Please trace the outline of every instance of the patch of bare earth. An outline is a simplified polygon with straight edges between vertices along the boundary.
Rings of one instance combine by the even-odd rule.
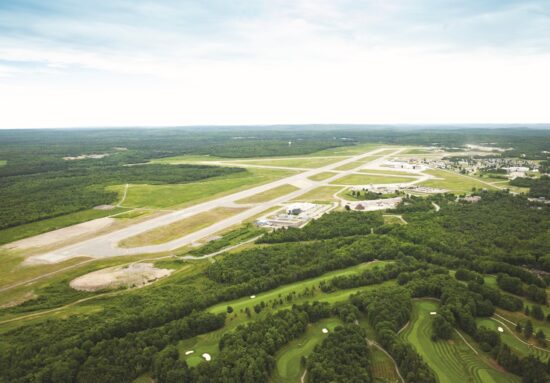
[[[112,225],[116,220],[108,217],[104,217],[59,229],[27,238],[5,245],[6,248],[16,250],[24,250],[36,247],[40,247],[47,246],[66,241],[86,234],[95,233]]]
[[[0,308],[8,308],[17,306],[29,300],[33,299],[37,297],[33,292],[27,292],[22,296],[18,298],[8,302],[2,305],[0,305]]]
[[[86,274],[75,279],[70,282],[70,286],[76,290],[87,291],[95,291],[107,289],[115,289],[123,287],[140,287],[172,274],[173,270],[155,268],[152,263],[137,263],[129,265],[113,267],[100,270]]]

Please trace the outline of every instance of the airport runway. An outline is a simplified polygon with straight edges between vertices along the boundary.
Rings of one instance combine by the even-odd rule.
[[[240,223],[270,208],[292,200],[320,186],[328,185],[336,179],[351,174],[356,173],[359,168],[365,168],[365,163],[346,171],[341,171],[333,176],[322,181],[313,181],[307,178],[318,173],[330,171],[342,166],[382,152],[389,148],[380,148],[363,154],[350,157],[338,162],[318,168],[312,169],[262,185],[205,202],[138,223],[128,227],[52,251],[30,257],[27,261],[31,263],[54,263],[80,256],[99,258],[116,256],[166,252],[174,250],[201,240],[232,226]],[[148,231],[218,207],[234,206],[236,201],[286,184],[292,184],[300,189],[270,201],[254,204],[247,210],[222,220],[210,226],[179,238],[162,244],[130,248],[120,248],[117,244],[121,241]],[[396,149],[390,153],[382,156],[368,163],[375,165],[400,152],[404,149]],[[420,177],[405,184],[416,184],[432,177],[428,175],[420,175]]]

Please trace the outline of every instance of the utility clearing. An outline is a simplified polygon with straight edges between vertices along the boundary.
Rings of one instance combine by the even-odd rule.
[[[175,270],[155,268],[152,263],[136,263],[125,266],[120,266],[103,269],[86,274],[75,279],[70,282],[70,286],[75,290],[94,292],[99,290],[114,289],[126,287],[139,287],[155,281],[171,274]]]

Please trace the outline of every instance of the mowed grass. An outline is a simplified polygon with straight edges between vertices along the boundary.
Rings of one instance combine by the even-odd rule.
[[[545,362],[547,361],[550,355],[550,351],[544,351],[537,348],[531,347],[521,341],[521,340],[525,340],[522,334],[515,333],[515,328],[508,323],[504,326],[496,321],[488,318],[477,318],[476,322],[478,326],[483,326],[494,331],[497,331],[498,327],[502,327],[504,331],[501,335],[501,340],[505,343],[517,354],[524,357],[529,355],[533,355]]]
[[[271,300],[283,298],[292,292],[297,294],[307,289],[318,288],[320,282],[337,276],[350,275],[356,274],[375,267],[382,267],[391,262],[379,261],[377,262],[369,262],[339,270],[329,272],[318,277],[312,278],[282,286],[272,290],[256,294],[255,298],[245,297],[226,302],[220,303],[209,308],[208,311],[215,314],[223,312],[230,306],[238,313],[247,307],[251,309],[257,304],[263,301],[266,303]],[[332,302],[340,300],[342,296],[349,296],[351,290],[339,290],[334,293],[327,294],[317,291],[315,299],[327,302]],[[314,297],[304,297],[309,301]],[[287,305],[291,305],[297,301],[294,300]]]
[[[244,204],[251,203],[258,203],[263,202],[270,201],[278,197],[280,197],[295,191],[299,189],[294,186],[289,184],[285,184],[275,188],[259,193],[249,197],[238,200],[235,202]]]
[[[398,176],[394,177],[390,176],[376,175],[351,174],[337,179],[331,182],[331,184],[354,185],[382,184],[406,183],[414,181],[417,177],[400,177]]]
[[[328,318],[309,325],[304,335],[290,342],[281,349],[275,355],[276,366],[271,380],[275,383],[290,383],[299,382],[304,371],[304,367],[301,362],[301,358],[309,356],[317,344],[321,343],[328,334],[325,334],[321,331],[325,328],[331,333],[335,328],[343,323],[337,318]]]
[[[472,382],[479,383],[520,383],[520,378],[497,368],[489,363],[485,356],[476,353],[460,338],[455,334],[451,340],[433,342],[431,338],[432,332],[431,326],[433,316],[429,313],[438,310],[439,306],[437,302],[425,300],[414,301],[411,322],[401,335],[412,344],[425,361],[435,373],[440,383]]]
[[[350,156],[362,154],[366,152],[372,151],[381,147],[389,147],[389,145],[384,145],[373,143],[368,143],[364,144],[360,144],[347,146],[342,146],[323,150],[309,154],[309,156]]]
[[[293,199],[293,201],[316,202],[328,202],[335,201],[334,194],[341,190],[341,187],[335,186],[321,186],[314,189],[304,194]]]
[[[492,190],[496,189],[495,187],[473,177],[462,175],[454,172],[438,169],[437,170],[431,169],[424,172],[443,179],[428,180],[421,183],[418,185],[435,188],[446,189],[455,193],[464,193],[471,192],[473,188],[482,189],[484,188]]]
[[[531,320],[534,328],[534,333],[540,329],[544,331],[547,339],[550,338],[550,322],[544,320],[540,321],[530,316],[528,316],[522,311],[513,312],[497,308],[495,312],[513,323],[511,323],[504,321],[506,325],[513,329],[515,328],[515,324],[519,322],[523,328],[527,320]],[[485,285],[498,289],[503,292],[498,286],[496,280],[496,276],[488,275],[484,277]],[[508,293],[506,293],[523,300],[524,305],[530,308],[536,304],[523,297]],[[542,305],[540,305],[545,317],[550,314],[550,307]],[[536,344],[535,340],[531,338],[530,343]],[[547,289],[547,293],[549,293],[550,289]]]
[[[334,157],[307,157],[302,157],[282,158],[273,158],[257,160],[248,159],[240,161],[238,160],[228,160],[224,161],[234,164],[244,164],[270,166],[290,167],[301,168],[318,168],[344,160],[346,158]]]
[[[221,329],[178,342],[178,349],[180,353],[180,358],[185,360],[191,365],[196,365],[203,361],[202,353],[209,353],[213,359],[219,354],[218,343],[224,334],[231,331],[239,325],[262,318],[277,311],[291,308],[293,304],[300,304],[310,301],[318,301],[332,303],[347,301],[349,296],[358,292],[370,290],[386,286],[395,285],[395,281],[388,281],[381,284],[336,291],[332,293],[322,293],[318,287],[319,282],[341,275],[348,275],[353,274],[376,267],[382,267],[389,262],[380,261],[376,262],[365,263],[348,268],[327,273],[317,277],[282,286],[278,288],[257,294],[255,298],[245,297],[231,301],[223,302],[210,307],[206,310],[213,313],[226,312],[229,305],[235,310],[227,316],[226,325]],[[267,305],[258,315],[254,312],[253,307],[263,301]],[[273,301],[283,299],[284,303],[273,308],[269,305],[269,301]],[[285,297],[291,293],[295,297],[288,302]],[[250,311],[252,316],[248,317],[245,313],[247,307]],[[184,352],[194,350],[194,353],[186,356]],[[306,287],[311,294],[303,294]]]
[[[333,271],[322,275],[318,277],[312,278],[282,286],[269,291],[256,294],[255,298],[245,297],[215,305],[209,308],[208,311],[215,313],[225,312],[227,306],[231,306],[235,312],[239,312],[247,307],[251,308],[262,301],[266,303],[270,300],[278,299],[292,293],[296,293],[301,292],[306,289],[317,288],[320,282],[338,276],[352,275],[370,269],[377,267],[381,267],[390,262],[382,261],[374,262],[364,263],[344,269]],[[326,296],[330,299],[332,294],[319,293],[318,300],[322,300],[322,296]],[[336,292],[339,293],[344,292],[342,289]],[[288,304],[297,303],[294,301]],[[350,293],[346,289],[345,293]]]
[[[0,160],[0,166],[5,166],[7,164],[7,160]]]
[[[156,208],[160,209],[165,208],[181,208],[189,205],[243,190],[295,174],[293,171],[268,169],[254,169],[250,168],[245,172],[237,173],[225,176],[216,177],[195,183],[162,185],[133,184],[129,186],[127,196],[124,203],[124,207],[137,207]]]
[[[406,224],[406,223],[400,215],[383,215],[384,223],[385,224],[399,224],[401,225]]]
[[[147,231],[143,233],[126,239],[120,242],[118,246],[125,247],[134,247],[158,244],[164,243],[184,236],[209,226],[217,222],[246,210],[248,208],[239,208],[219,207],[214,209],[188,217],[168,225],[163,226]]]
[[[373,382],[378,383],[400,383],[401,381],[397,374],[395,365],[391,359],[383,352],[377,347],[371,346],[370,349],[371,354],[372,372]]]
[[[99,218],[101,218],[127,211],[129,209],[123,208],[117,208],[110,210],[100,210],[90,209],[72,213],[52,218],[46,219],[9,228],[0,231],[0,245],[8,243],[54,230]]]
[[[363,164],[364,166],[364,162],[360,161],[354,161],[340,166],[334,169],[337,170],[343,171],[347,170],[350,170],[361,167]]]
[[[317,181],[321,181],[329,178],[339,173],[331,172],[321,172],[308,177],[310,180]]]

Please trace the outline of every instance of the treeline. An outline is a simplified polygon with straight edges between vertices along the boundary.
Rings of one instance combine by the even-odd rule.
[[[270,243],[293,242],[315,240],[358,235],[365,235],[384,224],[382,213],[369,213],[361,212],[347,211],[345,212],[334,212],[324,215],[318,219],[313,220],[301,229],[291,227],[275,230],[265,235],[257,241],[260,243]]]
[[[524,296],[529,299],[537,303],[547,305],[547,296],[545,288],[540,288],[535,285],[529,285],[524,288],[523,282],[520,278],[512,277],[508,275],[500,272],[497,276],[497,283],[499,287],[503,290],[517,295]]]
[[[519,177],[514,179],[510,181],[510,185],[521,187],[525,187],[530,189],[528,195],[535,198],[542,197],[546,199],[550,200],[550,177],[546,176],[541,176],[543,177],[537,179],[529,178],[523,178]]]
[[[476,203],[457,203],[453,202],[439,203],[442,209],[435,215],[433,209],[421,208],[431,201],[431,197],[422,202],[412,199],[407,202],[412,211],[403,213],[408,225],[383,226],[384,233],[390,234],[408,242],[426,245],[435,255],[426,261],[454,268],[463,267],[485,273],[494,273],[503,272],[522,278],[526,283],[544,287],[544,280],[522,268],[525,266],[546,270],[549,264],[550,244],[547,240],[547,234],[550,229],[550,205],[536,205],[536,209],[524,196],[514,196],[505,192],[478,192],[482,199]],[[420,209],[413,209],[418,204]]]
[[[36,382],[49,383],[72,382],[93,382],[116,383],[131,382],[145,372],[150,371],[156,354],[167,346],[180,340],[223,327],[225,320],[225,314],[193,313],[186,318],[171,322],[167,325],[138,332],[130,333],[124,337],[105,340],[94,343],[90,338],[68,349],[60,349],[45,360],[41,360],[39,364],[42,368],[35,373],[30,373],[28,366],[35,370],[37,361],[32,358],[33,364],[25,363],[7,368],[15,359],[25,357],[21,354],[9,355],[3,355],[2,362],[3,368],[2,377],[7,382]]]
[[[119,197],[118,193],[106,190],[106,186],[129,183],[168,184],[173,183],[187,183],[223,175],[227,175],[245,171],[240,168],[217,167],[194,165],[171,165],[150,164],[135,166],[113,166],[98,168],[89,168],[75,169],[22,176],[0,177],[0,193],[3,199],[3,203],[0,207],[0,229],[6,228],[91,208],[98,205],[115,203]]]
[[[498,361],[500,365],[509,371],[522,377],[522,382],[541,383],[547,382],[550,378],[550,371],[542,361],[532,355],[522,358],[514,354],[507,345],[503,343],[498,332],[476,324],[475,317],[487,317],[492,315],[495,311],[492,299],[497,301],[497,296],[490,293],[491,289],[472,280],[467,287],[459,283],[447,275],[441,274],[426,275],[424,271],[417,271],[405,285],[414,297],[432,297],[440,300],[440,306],[436,316],[432,322],[432,338],[435,342],[440,339],[448,340],[452,337],[454,328],[457,327],[465,332],[478,342],[483,351],[488,352]]]
[[[184,363],[178,363],[175,352],[165,356],[165,361],[156,361],[159,367],[153,370],[156,381],[162,383],[181,381],[202,383],[227,382],[259,383],[268,381],[275,366],[274,354],[285,344],[303,334],[309,324],[331,315],[331,307],[326,303],[313,302],[313,304],[295,305],[289,310],[282,310],[259,320],[237,327],[234,331],[226,333],[219,342],[219,355],[210,362],[200,364],[196,367],[187,369]],[[181,380],[175,380],[170,379],[177,376]]]
[[[472,332],[475,338],[496,350],[490,333],[474,330],[475,316],[490,315],[496,305],[508,309],[521,309],[522,300],[481,284],[477,274],[460,272],[468,285],[463,285],[447,275],[450,268],[463,269],[480,273],[502,273],[519,278],[526,284],[544,288],[546,284],[544,280],[524,269],[521,265],[537,265],[548,251],[548,210],[544,207],[533,209],[525,198],[492,192],[482,194],[482,200],[476,204],[445,203],[437,214],[432,209],[405,213],[408,225],[383,225],[376,228],[374,234],[310,241],[306,243],[290,242],[255,248],[226,256],[212,264],[197,265],[199,272],[191,275],[176,273],[163,283],[105,299],[102,312],[40,322],[5,332],[0,340],[0,381],[30,382],[35,376],[46,373],[47,366],[61,365],[64,360],[77,361],[78,365],[68,367],[71,372],[86,362],[80,351],[71,356],[72,350],[91,349],[99,344],[110,345],[125,339],[124,347],[147,356],[152,350],[153,370],[169,364],[175,353],[169,349],[159,357],[161,348],[153,349],[145,342],[142,347],[140,338],[125,338],[130,334],[155,329],[158,338],[171,339],[172,323],[215,304],[268,290],[284,284],[318,276],[326,272],[378,259],[396,261],[383,269],[344,278],[336,278],[326,285],[331,289],[365,285],[397,275],[397,279],[404,287],[394,292],[380,289],[382,295],[388,294],[388,299],[368,297],[364,303],[354,302],[363,311],[371,299],[379,303],[366,314],[375,316],[369,322],[379,324],[379,340],[398,362],[401,371],[410,375],[409,381],[432,381],[421,360],[411,347],[394,335],[408,319],[407,308],[411,305],[397,296],[405,290],[405,296],[436,297],[444,302],[445,322],[440,322],[439,336],[443,336],[453,326]],[[128,376],[133,376],[133,363],[104,356],[114,376],[128,369]],[[172,376],[183,376],[185,368],[174,359]],[[353,311],[341,309],[344,317],[353,317]],[[369,314],[384,311],[383,315]]]
[[[359,293],[350,297],[350,301],[362,312],[366,314],[368,320],[375,330],[379,342],[395,359],[399,369],[406,382],[417,383],[435,383],[437,380],[434,374],[411,345],[404,342],[397,334],[398,330],[409,321],[412,308],[411,297],[407,290],[400,287],[386,288],[364,293]]]

